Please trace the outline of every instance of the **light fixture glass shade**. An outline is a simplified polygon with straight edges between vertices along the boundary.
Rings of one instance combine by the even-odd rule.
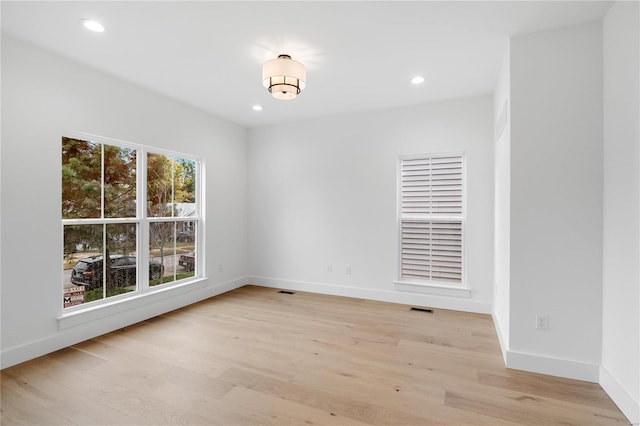
[[[263,84],[276,99],[287,100],[295,98],[305,87],[306,77],[306,73],[304,65],[291,59],[290,55],[279,55],[278,58],[268,61],[263,64],[263,73],[262,71]]]

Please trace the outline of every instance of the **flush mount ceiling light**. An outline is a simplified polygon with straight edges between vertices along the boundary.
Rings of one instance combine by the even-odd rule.
[[[103,25],[96,21],[87,19],[84,19],[80,21],[85,28],[94,32],[104,32],[105,29]]]
[[[276,99],[287,100],[294,99],[305,87],[306,77],[306,73],[304,65],[291,59],[291,56],[282,54],[275,59],[268,61],[263,64],[263,73],[262,71],[263,84]]]
[[[422,84],[425,80],[425,78],[421,76],[416,76],[412,78],[411,81],[412,84],[417,85]]]

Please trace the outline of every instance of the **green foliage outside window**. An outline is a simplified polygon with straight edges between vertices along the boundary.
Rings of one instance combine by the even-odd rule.
[[[100,256],[104,259],[109,259],[105,270],[107,274],[99,287],[87,284],[85,288],[85,303],[137,289],[135,262],[132,271],[127,271],[127,277],[134,277],[132,284],[130,279],[114,279],[111,264],[119,258],[130,256],[134,259],[140,259],[137,253],[140,221],[137,208],[138,202],[146,202],[146,217],[167,219],[148,223],[149,237],[150,286],[194,276],[195,242],[196,222],[178,218],[196,217],[196,161],[154,153],[147,153],[142,163],[146,170],[146,200],[139,200],[137,187],[139,150],[67,137],[62,137],[62,200],[61,205],[64,233],[64,266],[68,270],[90,256]],[[190,255],[190,264],[185,260],[178,261],[178,255]],[[70,285],[69,278],[65,278],[64,286]],[[158,265],[162,265],[162,273],[158,273]],[[115,220],[123,223],[109,223],[108,220]],[[136,218],[135,223],[125,221]],[[151,272],[152,262],[155,269]]]

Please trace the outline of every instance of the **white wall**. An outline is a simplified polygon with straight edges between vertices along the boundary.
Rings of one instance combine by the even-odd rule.
[[[478,98],[356,114],[249,130],[249,206],[250,270],[252,283],[391,301],[490,313],[493,294],[493,152],[492,100],[489,96]],[[399,155],[444,151],[467,151],[467,183],[466,266],[468,283],[472,289],[470,298],[427,295],[400,291],[393,284],[398,278],[398,241],[396,211],[397,163]],[[351,266],[351,274],[346,274],[346,266]],[[333,272],[328,272],[328,265],[333,265]]]
[[[10,38],[2,37],[2,111],[1,190],[2,242],[1,277],[2,367],[10,365],[141,320],[243,284],[247,269],[246,206],[246,130],[237,126]],[[61,287],[62,234],[60,206],[61,188],[60,162],[62,129],[85,132],[202,156],[206,163],[206,268],[209,278],[195,285],[157,294],[142,301],[124,303],[118,307],[93,316],[109,316],[96,321],[86,319],[75,321],[81,324],[60,330],[57,318],[62,312]],[[223,265],[223,272],[218,273],[218,265]]]
[[[604,60],[604,171],[603,252],[603,324],[601,384],[632,422],[640,423],[640,240],[640,82],[640,17],[639,2],[616,2],[604,19],[603,34]]]
[[[507,363],[510,367],[588,380],[597,381],[601,354],[602,320],[602,29],[601,21],[569,28],[513,38],[511,42],[511,183],[510,336]],[[550,330],[535,330],[535,314],[547,314],[550,318]]]
[[[493,98],[494,124],[495,130],[494,141],[494,183],[495,193],[494,222],[495,236],[494,265],[495,288],[493,310],[494,321],[504,357],[509,348],[510,318],[510,182],[511,178],[510,165],[510,136],[511,132],[510,123],[511,118],[510,107],[510,59],[509,48],[508,46],[500,71]]]
[[[493,97],[482,97],[252,129],[248,136],[245,129],[4,36],[2,42],[1,246],[2,368],[10,365],[244,284],[248,273],[259,284],[490,313],[495,269],[495,302],[493,312],[509,366],[588,380],[599,380],[631,420],[638,422],[640,335],[640,168],[638,3],[618,2],[604,20],[604,77],[602,73],[602,28],[600,22],[512,39]],[[60,134],[62,129],[81,131],[204,156],[206,164],[207,281],[159,294],[141,303],[129,303],[97,321],[85,320],[60,328],[60,260],[62,256],[60,214]],[[392,282],[397,279],[396,168],[398,155],[455,150],[467,151],[468,207],[466,266],[471,298],[402,292]],[[507,125],[500,137],[495,137],[494,126],[507,100]],[[550,331],[534,330],[536,313],[550,314]],[[602,131],[604,135],[604,172],[602,162]]]

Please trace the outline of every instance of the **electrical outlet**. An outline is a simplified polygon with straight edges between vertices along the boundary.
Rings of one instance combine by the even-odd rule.
[[[329,272],[333,272],[333,267],[330,263],[327,268],[328,273]]]
[[[218,272],[223,272],[223,267],[222,265],[218,265]]]
[[[351,267],[352,266],[348,265],[346,267],[346,274],[351,274]]]
[[[549,315],[536,315],[536,329],[541,330],[549,330]]]

